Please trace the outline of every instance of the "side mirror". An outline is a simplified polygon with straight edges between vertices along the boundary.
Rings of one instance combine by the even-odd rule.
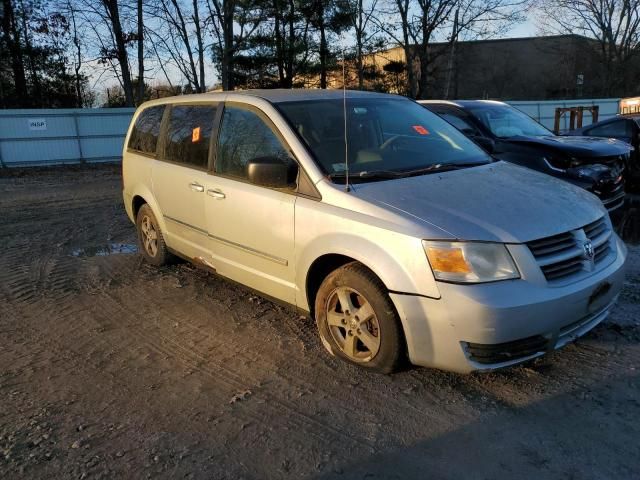
[[[297,164],[291,160],[284,160],[278,157],[272,156],[265,156],[252,159],[247,164],[247,177],[250,183],[261,186],[275,188],[286,188],[295,185],[298,169]]]
[[[483,136],[471,136],[470,138],[475,142],[488,153],[494,153],[495,149],[495,144],[494,140],[491,139]]]

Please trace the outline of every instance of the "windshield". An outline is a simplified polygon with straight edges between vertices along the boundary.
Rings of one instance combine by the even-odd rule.
[[[472,114],[478,119],[496,136],[501,138],[505,138],[517,136],[549,136],[554,134],[527,115],[513,107],[506,105],[485,104],[481,106],[474,106],[469,108]]]
[[[279,109],[306,143],[324,172],[335,178],[343,175],[345,171],[345,156],[348,155],[349,173],[353,178],[374,176],[375,172],[383,172],[388,175],[396,173],[411,172],[436,166],[453,165],[483,164],[491,161],[487,154],[448,123],[419,105],[407,99],[390,97],[386,98],[347,98],[346,105],[347,145],[345,150],[345,123],[343,99],[284,102],[277,105]]]

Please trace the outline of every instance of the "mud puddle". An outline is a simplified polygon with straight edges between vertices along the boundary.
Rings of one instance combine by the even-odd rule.
[[[104,256],[124,254],[135,254],[138,250],[137,245],[133,244],[119,243],[113,243],[105,245],[88,247],[76,249],[71,252],[71,256],[78,257],[83,257]]]

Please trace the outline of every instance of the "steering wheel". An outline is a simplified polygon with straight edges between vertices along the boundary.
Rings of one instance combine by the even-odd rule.
[[[394,135],[385,141],[379,148],[381,150],[385,150],[387,149],[394,144],[403,136],[400,135]]]

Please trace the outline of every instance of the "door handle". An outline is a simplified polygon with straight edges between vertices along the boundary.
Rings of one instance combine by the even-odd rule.
[[[192,190],[196,192],[203,192],[205,187],[195,182],[192,183],[190,183],[189,186],[191,189]]]
[[[207,193],[208,195],[217,199],[222,199],[226,198],[226,196],[221,190],[216,188],[217,189],[211,189],[207,190]]]

